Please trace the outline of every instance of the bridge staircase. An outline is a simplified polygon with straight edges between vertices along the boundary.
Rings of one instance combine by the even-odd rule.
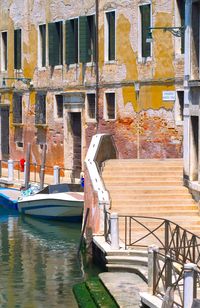
[[[158,228],[156,235],[161,241],[164,240],[164,225],[162,226],[160,218],[171,221],[185,229],[199,236],[200,234],[200,219],[198,205],[193,199],[187,188],[183,186],[183,161],[180,159],[170,159],[160,160],[154,159],[136,160],[114,159],[105,161],[103,168],[102,175],[106,190],[109,192],[111,203],[110,213],[115,212],[119,214],[119,234],[121,242],[125,242],[126,230],[127,226],[125,220],[125,216],[136,216],[138,217],[131,226],[131,241],[136,243],[139,249],[126,252],[122,252],[108,253],[106,257],[109,270],[129,269],[129,271],[136,272],[141,269],[142,276],[147,277],[147,250],[139,246],[148,246],[152,244],[157,244],[158,241],[152,233],[145,237],[149,232]],[[142,238],[142,242],[137,242],[138,238]]]

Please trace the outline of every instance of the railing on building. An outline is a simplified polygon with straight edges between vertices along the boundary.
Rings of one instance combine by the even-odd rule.
[[[76,179],[75,174],[75,170],[71,169],[63,168],[65,167],[56,166],[58,170],[59,183],[69,182],[71,183],[75,183]],[[13,168],[13,176],[12,180],[18,182],[22,182],[24,179],[24,172],[21,168],[21,166],[20,161],[16,160],[12,160]],[[30,181],[34,183],[40,183],[40,179],[41,165],[36,163],[31,163],[30,166]],[[54,171],[55,166],[51,166],[45,165],[45,184],[52,184],[54,179]],[[9,160],[0,160],[0,178],[8,178],[9,176],[8,172],[9,166]]]
[[[160,297],[164,300],[165,297],[172,298],[172,304],[178,307],[184,307],[184,277],[185,273],[184,271],[185,265],[190,264],[195,265],[195,273],[193,273],[193,280],[194,288],[192,296],[194,299],[200,289],[200,237],[169,220],[160,218],[140,216],[124,215],[118,214],[118,223],[115,219],[115,224],[120,224],[124,230],[120,235],[126,250],[133,248],[148,248],[151,242],[157,249],[153,250],[153,281],[152,290],[153,294]],[[105,240],[112,245],[112,238],[117,235],[112,235],[112,214],[105,210]],[[138,228],[140,228],[140,232],[138,232]],[[137,234],[141,234],[138,237]]]

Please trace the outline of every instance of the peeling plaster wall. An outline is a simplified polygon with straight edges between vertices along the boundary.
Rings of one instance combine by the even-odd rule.
[[[146,61],[140,61],[138,54],[138,43],[139,39],[138,24],[138,4],[147,3],[152,1],[120,0],[112,1],[100,0],[99,6],[99,84],[98,123],[87,121],[84,108],[82,116],[82,157],[84,158],[92,136],[97,133],[109,133],[113,135],[120,158],[175,158],[182,157],[182,126],[175,126],[174,102],[163,102],[162,97],[162,92],[168,90],[183,89],[183,56],[176,54],[176,39],[169,32],[157,31],[153,32],[154,41],[152,49],[152,57]],[[48,145],[47,154],[47,165],[52,166],[56,164],[63,166],[68,165],[71,160],[71,156],[68,162],[64,156],[64,122],[67,117],[62,120],[56,118],[55,111],[55,94],[63,93],[71,91],[86,92],[95,89],[96,76],[94,64],[86,65],[79,64],[68,67],[65,65],[52,68],[48,66],[44,69],[38,68],[38,26],[45,23],[59,21],[95,13],[95,0],[74,1],[70,0],[12,0],[8,1],[2,0],[0,4],[0,31],[8,30],[8,70],[4,77],[22,77],[31,78],[34,86],[31,90],[25,85],[15,80],[7,80],[8,89],[0,89],[2,104],[10,102],[10,157],[16,160],[20,159],[26,151],[27,142],[32,142],[32,160],[40,163],[41,150],[37,142],[46,141]],[[105,12],[112,9],[116,10],[116,60],[111,63],[104,63],[104,30]],[[154,27],[175,25],[175,8],[173,0],[154,0],[152,4],[152,22]],[[39,128],[35,126],[35,96],[38,91],[47,91],[47,128]],[[12,125],[12,101],[13,91],[21,91],[23,95],[23,127],[19,129]],[[22,71],[14,71],[14,28],[22,28],[23,48]],[[116,101],[117,117],[115,121],[105,121],[104,116],[104,95],[107,90],[116,92]],[[95,199],[87,197],[86,206],[92,206],[89,224],[93,230],[98,231],[98,210],[95,206]],[[134,85],[135,80],[140,82],[140,92],[137,98]],[[24,148],[16,147],[16,140],[22,138],[24,143]],[[90,197],[91,189],[90,183],[87,189]]]

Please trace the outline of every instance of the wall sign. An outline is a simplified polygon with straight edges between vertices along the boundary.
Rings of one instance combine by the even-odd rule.
[[[162,94],[162,100],[165,101],[175,101],[176,99],[176,92],[174,91],[163,91]]]

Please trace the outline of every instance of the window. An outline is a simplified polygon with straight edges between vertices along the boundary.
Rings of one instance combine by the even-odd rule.
[[[7,32],[2,32],[1,35],[1,70],[3,71],[7,71]]]
[[[177,26],[184,26],[185,22],[185,1],[181,0],[177,0]],[[184,32],[183,32],[179,42],[179,46],[180,46],[179,48],[180,52],[178,53],[183,54],[184,54]]]
[[[46,25],[40,25],[39,28],[39,38],[38,43],[39,43],[38,47],[38,51],[39,67],[45,67],[46,65]]]
[[[96,97],[94,93],[91,93],[87,94],[87,115],[89,119],[95,119],[96,117]]]
[[[46,124],[46,94],[39,93],[36,95],[35,112],[35,124]]]
[[[21,46],[21,29],[18,29],[14,30],[14,69],[21,69],[21,52],[22,54]]]
[[[105,118],[108,119],[114,119],[116,118],[116,114],[115,99],[115,93],[106,93],[105,96]]]
[[[65,28],[66,26],[66,49],[65,47],[66,53],[66,64],[71,64],[78,63],[78,18],[74,19],[66,21]]]
[[[115,60],[115,39],[116,41],[115,35],[116,37],[115,28],[115,11],[111,11],[106,13],[105,34],[105,60],[107,61],[111,61]]]
[[[176,95],[175,110],[175,116],[176,124],[182,124],[183,118],[184,102],[184,91],[180,90],[181,91],[177,91]]]
[[[58,118],[63,118],[63,96],[61,95],[56,95],[56,101],[57,115]]]
[[[16,124],[21,124],[22,122],[22,95],[18,94],[19,93],[14,93],[13,98],[13,123]]]
[[[95,15],[90,15],[92,16],[83,16],[79,17],[79,38],[80,56],[80,62],[84,63],[96,61],[95,60]]]
[[[151,5],[149,4],[144,4],[146,5],[142,5],[139,7],[140,15],[140,42],[141,47],[140,48],[140,53],[142,58],[146,58],[151,56],[151,43],[147,43],[146,41],[147,35],[149,31],[148,28],[151,27]]]
[[[51,66],[62,65],[63,63],[63,35],[62,22],[56,22],[54,23],[49,23],[48,25],[48,29],[49,49],[49,65]]]

